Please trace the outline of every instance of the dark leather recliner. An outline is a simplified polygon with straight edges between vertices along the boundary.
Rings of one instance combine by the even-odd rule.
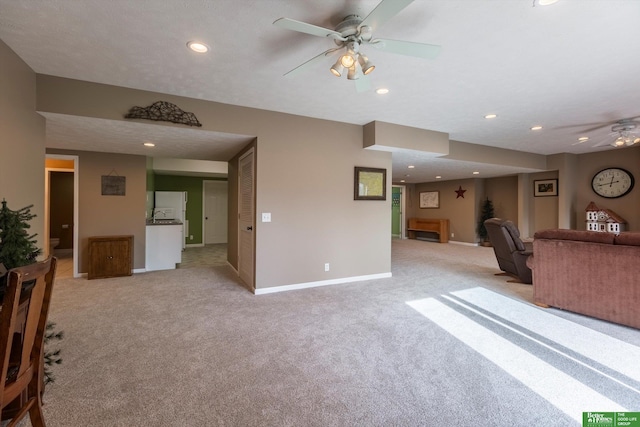
[[[531,242],[526,243],[521,240],[519,231],[512,221],[498,218],[491,218],[484,222],[490,241],[495,253],[500,269],[506,273],[514,276],[521,282],[527,284],[532,284],[532,275],[531,270],[526,263],[528,258],[533,252],[533,247]]]

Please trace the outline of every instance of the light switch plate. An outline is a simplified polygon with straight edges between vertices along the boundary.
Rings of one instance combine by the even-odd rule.
[[[271,213],[262,213],[262,222],[271,222]]]

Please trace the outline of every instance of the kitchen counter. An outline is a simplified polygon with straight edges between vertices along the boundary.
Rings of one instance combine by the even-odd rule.
[[[163,219],[153,220],[149,219],[145,222],[147,226],[162,225],[182,225],[182,222],[178,220],[169,220]]]

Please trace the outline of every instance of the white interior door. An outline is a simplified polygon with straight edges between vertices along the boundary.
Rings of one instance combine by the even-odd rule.
[[[204,181],[204,209],[205,213],[204,230],[205,236],[204,243],[208,244],[227,243],[227,235],[228,227],[227,223],[228,215],[227,207],[228,203],[228,183],[225,181]]]
[[[254,255],[255,251],[254,228],[255,209],[254,182],[254,153],[252,148],[239,159],[238,196],[239,207],[238,208],[239,216],[238,227],[238,270],[240,279],[244,281],[251,289],[255,289],[254,280]]]

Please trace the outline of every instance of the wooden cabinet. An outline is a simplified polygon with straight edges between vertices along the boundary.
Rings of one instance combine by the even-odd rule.
[[[132,250],[133,244],[133,236],[129,235],[123,235],[121,236],[103,236],[89,237],[89,264],[88,279],[115,277],[132,275],[132,260],[133,254]]]

